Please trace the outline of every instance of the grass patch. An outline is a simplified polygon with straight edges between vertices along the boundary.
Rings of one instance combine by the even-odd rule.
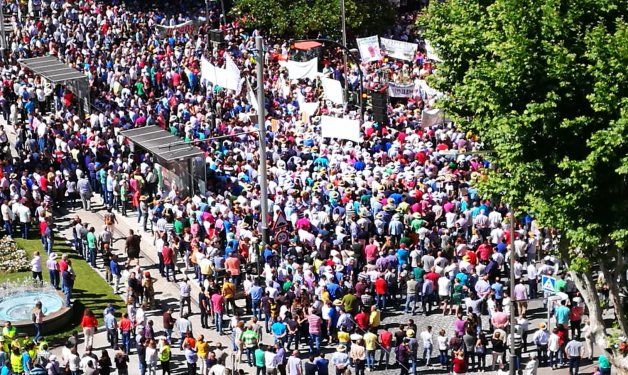
[[[76,276],[73,294],[73,316],[70,325],[59,331],[49,335],[45,338],[54,343],[63,342],[75,329],[79,329],[83,310],[87,307],[93,310],[102,325],[102,312],[108,303],[113,303],[117,311],[121,311],[125,307],[121,297],[114,294],[112,289],[100,275],[85,261],[72,251],[71,247],[60,239],[56,239],[53,249],[59,257],[64,253],[68,253],[71,260]],[[33,239],[25,240],[17,237],[15,240],[19,248],[24,249],[30,258],[35,251],[39,251],[42,256],[43,277],[45,282],[49,282],[49,276],[45,265],[46,257],[40,239]],[[0,282],[21,280],[32,277],[31,271],[0,274]]]

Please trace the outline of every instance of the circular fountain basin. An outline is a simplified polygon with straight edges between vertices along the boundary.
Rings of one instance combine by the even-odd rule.
[[[39,291],[28,291],[12,293],[4,297],[0,297],[0,321],[10,321],[17,328],[19,333],[32,334],[34,330],[32,319],[32,311],[37,301],[41,302],[44,315],[43,329],[44,333],[53,331],[67,323],[71,317],[71,309],[64,307],[64,300],[62,295],[54,290],[43,290]]]

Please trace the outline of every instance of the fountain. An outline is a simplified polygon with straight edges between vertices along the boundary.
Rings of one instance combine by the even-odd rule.
[[[43,327],[44,334],[53,331],[69,322],[71,315],[71,309],[64,306],[64,296],[48,284],[35,283],[32,279],[26,279],[0,284],[0,321],[3,325],[5,321],[11,321],[12,325],[16,327],[20,333],[33,334],[32,311],[37,301],[41,301],[43,312],[45,316]]]

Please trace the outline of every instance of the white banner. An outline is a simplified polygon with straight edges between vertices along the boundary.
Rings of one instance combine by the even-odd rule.
[[[421,127],[429,127],[443,123],[444,119],[444,114],[442,110],[438,109],[427,109],[422,112],[421,121]]]
[[[388,93],[390,97],[404,98],[408,98],[413,97],[414,88],[415,88],[414,84],[403,84],[389,83],[388,88]]]
[[[430,42],[426,40],[424,42],[426,50],[426,55],[427,59],[439,62],[441,61],[439,57],[437,55]]]
[[[308,78],[312,80],[316,78],[318,74],[318,57],[306,62],[289,61],[285,64],[288,70],[290,80],[299,79],[303,79]]]
[[[408,61],[413,61],[418,48],[418,45],[414,43],[410,43],[391,39],[384,38],[380,38],[381,44],[381,48],[384,53],[391,57]]]
[[[300,109],[302,113],[304,113],[309,117],[313,116],[316,112],[318,108],[319,104],[318,102],[304,102],[299,104]]]
[[[160,36],[171,36],[178,32],[181,34],[192,34],[195,32],[198,25],[195,21],[190,20],[180,24],[172,26],[155,25],[156,32]]]
[[[327,116],[321,116],[321,136],[325,138],[334,138],[350,140],[357,143],[361,141],[360,136],[360,125],[358,120],[353,120],[342,118],[338,118]]]
[[[362,62],[368,62],[377,61],[382,58],[378,36],[373,36],[365,38],[357,38],[356,40],[359,52],[360,52]]]
[[[344,105],[344,99],[343,90],[340,81],[328,78],[322,78],[321,80],[324,92],[325,97],[329,100],[336,104],[340,105]]]
[[[241,87],[240,82],[240,78],[234,71],[216,67],[203,57],[201,61],[201,79],[213,84],[230,90],[236,91],[238,95]]]

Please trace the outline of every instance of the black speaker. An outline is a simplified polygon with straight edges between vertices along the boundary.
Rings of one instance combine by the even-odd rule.
[[[373,92],[372,95],[372,103],[373,107],[386,107],[387,105],[388,97],[386,93],[377,92]]]
[[[381,124],[385,124],[387,121],[387,107],[388,97],[386,93],[376,92],[372,92],[372,100],[373,120]]]
[[[215,29],[209,31],[210,35],[210,40],[211,42],[222,43],[224,42],[224,36],[221,30],[217,29]]]

